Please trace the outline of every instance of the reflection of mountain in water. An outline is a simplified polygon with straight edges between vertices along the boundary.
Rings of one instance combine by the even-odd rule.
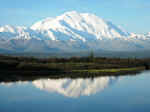
[[[17,81],[15,82],[2,82],[1,81],[0,86],[8,86],[19,85],[23,85],[28,84],[28,81]]]
[[[49,92],[56,92],[61,94],[65,96],[71,97],[88,96],[89,96],[96,93],[101,91],[109,85],[113,83],[113,82],[117,80],[113,77],[98,77],[100,78],[88,79],[56,79],[58,80],[50,79],[44,79],[33,81],[33,83],[36,87],[42,89],[40,90],[45,90]]]

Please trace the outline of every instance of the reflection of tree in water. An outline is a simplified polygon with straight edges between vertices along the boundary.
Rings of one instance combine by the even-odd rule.
[[[144,63],[145,69],[148,70],[150,69],[149,65],[150,66],[148,63]]]
[[[33,83],[36,87],[42,89],[40,90],[45,90],[49,92],[54,92],[59,93],[65,96],[70,97],[88,96],[89,96],[93,94],[97,94],[95,93],[100,92],[103,90],[107,87],[115,82],[116,82],[117,79],[113,77],[97,77],[99,78],[87,79],[60,79],[56,80],[52,79],[44,79],[33,81]]]

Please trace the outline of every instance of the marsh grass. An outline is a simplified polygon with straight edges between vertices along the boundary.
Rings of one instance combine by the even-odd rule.
[[[123,68],[109,69],[98,69],[100,70],[96,69],[82,70],[74,70],[71,72],[77,72],[81,73],[86,72],[92,73],[96,73],[109,72],[113,73],[117,72],[126,71],[131,71],[142,70],[145,68],[143,67],[136,67],[132,68]]]

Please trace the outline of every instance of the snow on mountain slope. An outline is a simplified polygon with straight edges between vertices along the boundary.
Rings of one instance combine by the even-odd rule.
[[[22,52],[43,52],[60,51],[65,52],[84,51],[95,50],[95,51],[100,49],[102,50],[121,51],[126,51],[145,50],[149,50],[150,46],[150,33],[144,35],[140,34],[138,34],[130,33],[121,28],[116,26],[112,23],[108,21],[106,21],[100,18],[93,14],[83,13],[78,13],[74,11],[70,12],[67,12],[62,15],[55,18],[47,18],[36,23],[29,28],[25,27],[15,27],[8,25],[0,27],[0,49],[7,50]]]
[[[31,38],[30,35],[30,30],[29,32],[28,28],[24,27],[18,27],[20,26],[14,27],[9,25],[5,25],[7,26],[0,27],[0,39],[8,40],[14,38],[31,39],[29,38]]]
[[[73,40],[77,38],[85,42],[86,40],[93,39],[98,40],[96,39],[102,40],[100,39],[123,37],[129,36],[129,33],[124,31],[123,31],[116,26],[114,25],[110,22],[104,20],[92,14],[84,13],[78,13],[74,11],[72,12],[68,12],[62,15],[52,19],[46,19],[36,23],[32,26],[31,25],[31,29],[41,31],[47,31],[47,33],[51,32],[50,35],[49,35],[52,40],[61,40],[61,37],[56,36],[55,38],[55,33],[52,32],[54,31],[61,32],[65,34],[71,36],[67,39],[71,39],[70,38]]]

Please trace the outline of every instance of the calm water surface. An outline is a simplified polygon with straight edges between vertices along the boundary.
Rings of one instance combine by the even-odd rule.
[[[41,79],[28,82],[28,81],[23,82],[21,81],[13,83],[5,83],[7,82],[0,83],[0,112],[101,112],[150,112],[150,71],[146,71],[139,74],[140,75],[133,76],[111,77],[99,77],[91,79],[81,79],[83,78],[75,79],[56,79],[58,80],[50,79]]]

